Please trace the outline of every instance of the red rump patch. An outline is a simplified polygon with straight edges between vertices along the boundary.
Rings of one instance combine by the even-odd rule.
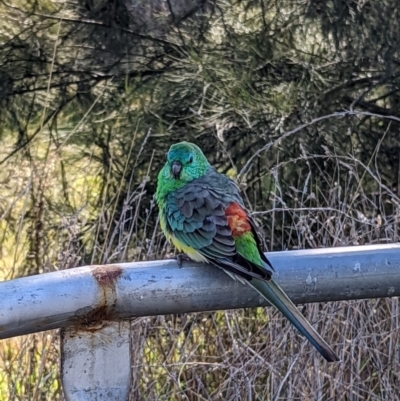
[[[227,216],[228,224],[232,232],[232,236],[240,236],[245,233],[251,231],[251,227],[249,222],[247,213],[243,209],[239,204],[235,203],[231,203],[225,211],[225,215]]]

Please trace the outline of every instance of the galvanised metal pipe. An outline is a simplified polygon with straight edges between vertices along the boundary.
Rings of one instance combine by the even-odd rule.
[[[96,266],[87,266],[16,279],[0,283],[0,339],[62,327],[84,325],[103,320],[118,320],[141,316],[242,308],[266,305],[265,301],[251,288],[233,280],[218,268],[187,262],[180,269],[175,260],[155,261]],[[325,302],[354,299],[400,296],[400,244],[378,245],[277,252],[268,252],[268,257],[276,270],[275,277],[295,303]]]

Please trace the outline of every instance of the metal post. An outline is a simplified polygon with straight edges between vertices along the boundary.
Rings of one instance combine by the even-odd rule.
[[[180,269],[174,259],[150,262],[127,263],[115,265],[88,266],[17,279],[0,283],[0,339],[56,328],[83,325],[104,320],[118,321],[138,316],[243,308],[266,305],[265,301],[252,289],[233,280],[217,268],[188,262]],[[321,302],[394,296],[400,296],[400,244],[380,245],[279,252],[268,253],[268,257],[276,270],[275,277],[295,303]]]
[[[181,269],[173,260],[98,266],[88,266],[18,279],[0,283],[0,339],[62,327],[61,351],[62,355],[61,372],[66,401],[126,401],[129,393],[130,365],[129,323],[125,319],[139,316],[239,308],[266,305],[265,301],[249,287],[234,281],[217,268],[187,262]],[[268,257],[276,270],[275,277],[295,303],[300,303],[400,296],[400,244],[383,245],[268,253]]]
[[[61,330],[61,372],[64,394],[66,401],[127,401],[130,385],[130,321],[112,322],[103,321],[91,326],[83,327],[71,327]]]

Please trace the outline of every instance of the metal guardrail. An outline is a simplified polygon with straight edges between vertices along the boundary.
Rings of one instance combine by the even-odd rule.
[[[233,280],[217,268],[188,262],[181,269],[174,260],[87,266],[12,280],[0,283],[0,339],[62,327],[62,378],[66,401],[99,400],[125,401],[128,397],[130,373],[129,319],[133,317],[262,306],[267,304],[254,290]],[[400,296],[400,244],[390,244],[268,253],[268,257],[276,271],[275,278],[295,303],[323,302],[355,299]]]

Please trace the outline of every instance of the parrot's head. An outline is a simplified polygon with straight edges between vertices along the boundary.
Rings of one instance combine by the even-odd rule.
[[[163,169],[164,178],[166,178],[178,181],[183,184],[203,176],[210,167],[210,164],[199,147],[192,143],[186,142],[179,142],[179,143],[172,145],[168,151],[166,164]]]

